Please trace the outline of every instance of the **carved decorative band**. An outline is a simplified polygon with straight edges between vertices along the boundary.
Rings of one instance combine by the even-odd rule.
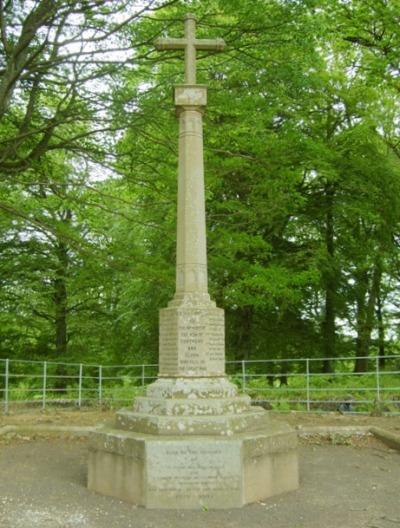
[[[179,133],[179,138],[184,137],[196,137],[200,139],[202,139],[203,136],[202,133],[196,132],[184,131]]]
[[[177,290],[181,291],[188,287],[191,290],[195,289],[207,290],[207,266],[203,264],[178,264],[176,271],[176,282]]]
[[[205,111],[205,107],[196,105],[186,105],[184,106],[176,106],[176,115],[180,118],[182,118],[182,114],[184,114],[187,112],[195,112],[200,115],[198,116],[202,117]]]

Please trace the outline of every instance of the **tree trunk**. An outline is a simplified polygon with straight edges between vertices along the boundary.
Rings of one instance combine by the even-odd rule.
[[[37,32],[47,24],[53,16],[57,8],[56,4],[51,0],[41,0],[31,11],[23,21],[21,28],[21,32],[15,44],[11,45],[11,39],[7,46],[6,55],[7,61],[1,78],[0,87],[0,118],[2,118],[7,110],[9,104],[18,82],[21,78],[26,67],[29,61],[29,53],[34,56],[34,52],[31,48],[31,45],[34,41]]]
[[[327,183],[325,187],[326,212],[325,225],[325,240],[328,264],[324,273],[325,297],[325,311],[321,329],[323,346],[323,357],[329,359],[324,359],[323,364],[323,372],[327,373],[332,371],[332,366],[329,358],[335,357],[335,348],[336,334],[335,329],[336,307],[336,301],[337,277],[334,260],[335,255],[334,234],[334,222],[333,209],[335,190],[333,183]]]
[[[280,373],[278,376],[280,386],[287,386],[288,384],[288,368],[289,366],[287,362],[282,362],[280,368]]]
[[[377,297],[377,309],[376,314],[378,326],[378,344],[379,362],[379,366],[383,368],[385,367],[385,329],[383,319],[382,302],[382,298],[380,288]]]
[[[54,297],[55,307],[55,340],[56,354],[58,358],[65,358],[67,351],[67,291],[65,281],[58,277],[55,282],[55,293]]]
[[[56,243],[55,251],[57,259],[54,282],[54,295],[53,295],[55,315],[55,346],[57,359],[64,362],[67,356],[68,338],[67,321],[68,305],[67,277],[69,260],[68,255],[68,247],[62,239],[58,239]],[[61,378],[56,378],[55,388],[61,391],[66,389],[68,379],[61,376],[66,376],[65,365],[58,365],[55,374]],[[67,210],[62,218],[65,223],[69,223],[71,219],[71,211]]]
[[[359,272],[356,274],[357,278],[356,287],[356,305],[357,309],[356,316],[356,327],[357,331],[356,346],[356,359],[354,368],[354,372],[365,372],[367,369],[367,361],[362,357],[365,356],[363,348],[363,330],[365,326],[366,314],[366,299],[368,287],[368,272],[364,270],[363,272]]]
[[[251,343],[251,332],[253,316],[253,312],[252,307],[244,307],[241,311],[242,316],[241,317],[239,323],[240,326],[239,331],[237,343],[236,360],[245,360],[249,359],[250,355]]]
[[[357,328],[356,359],[354,372],[366,372],[368,369],[368,358],[375,313],[375,306],[380,284],[382,272],[379,260],[377,260],[373,268],[368,298],[367,300],[369,276],[366,270],[360,275],[360,279],[365,282],[361,285],[357,313]]]

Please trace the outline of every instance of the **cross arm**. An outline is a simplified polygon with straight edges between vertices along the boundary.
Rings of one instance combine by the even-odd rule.
[[[226,44],[224,40],[220,38],[216,38],[218,39],[195,39],[194,44],[197,50],[210,50],[221,51],[225,48]]]
[[[177,50],[184,49],[187,44],[187,40],[183,38],[159,38],[154,41],[155,48],[160,51],[165,50]]]
[[[159,38],[155,40],[154,44],[157,50],[179,50],[184,49],[188,44],[187,38]],[[194,39],[193,43],[196,49],[201,50],[209,50],[222,51],[226,45],[224,40],[220,38],[215,39]]]

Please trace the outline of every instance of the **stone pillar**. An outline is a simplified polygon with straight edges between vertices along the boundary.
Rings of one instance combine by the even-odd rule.
[[[204,177],[202,117],[207,101],[206,87],[201,85],[182,85],[175,88],[175,103],[179,120],[178,208],[177,235],[176,294],[166,309],[160,310],[160,344],[159,349],[160,377],[220,377],[225,375],[224,335],[224,314],[222,309],[217,308],[208,295]]]
[[[202,113],[202,106],[177,106],[177,111],[179,118],[179,158],[178,183],[177,248],[176,293],[181,296],[190,293],[207,293],[207,270],[206,237],[203,156]]]

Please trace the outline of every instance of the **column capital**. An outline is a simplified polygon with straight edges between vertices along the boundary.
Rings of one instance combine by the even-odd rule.
[[[205,112],[205,106],[193,105],[177,105],[175,108],[175,114],[178,119],[183,113],[191,111],[200,114],[200,116],[203,116]]]

